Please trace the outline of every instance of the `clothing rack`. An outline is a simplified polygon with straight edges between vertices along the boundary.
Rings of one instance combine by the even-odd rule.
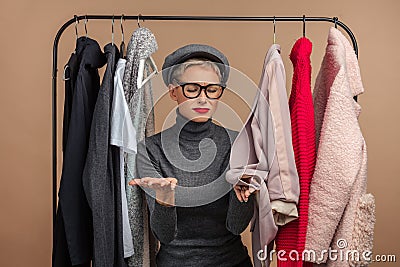
[[[239,17],[219,16],[144,16],[140,14],[136,16],[115,15],[86,15],[76,16],[64,23],[58,31],[55,38],[53,48],[52,79],[52,186],[53,190],[52,199],[53,223],[53,231],[55,225],[57,201],[57,73],[58,45],[62,34],[69,26],[82,20],[88,21],[89,20],[111,20],[115,19],[128,20],[137,20],[148,21],[152,20],[157,21],[243,21],[252,22],[259,21],[263,22],[270,21],[275,22],[279,21],[298,22],[303,22],[303,36],[305,36],[305,27],[306,22],[329,22],[334,23],[335,27],[339,26],[344,29],[351,39],[355,52],[358,58],[358,48],[356,39],[349,27],[348,27],[336,17],[331,18],[327,17],[307,17],[303,15],[302,17]],[[85,31],[86,29],[86,22],[85,24]]]

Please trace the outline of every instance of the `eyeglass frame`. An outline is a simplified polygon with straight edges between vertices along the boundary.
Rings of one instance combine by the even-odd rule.
[[[202,90],[206,91],[205,92],[206,97],[209,99],[213,99],[213,100],[221,98],[226,87],[226,85],[222,84],[215,84],[213,83],[205,85],[204,86],[198,83],[194,82],[181,83],[177,81],[178,86],[177,86],[174,88],[181,87],[182,89],[183,94],[186,98],[191,99],[193,99],[198,98],[201,94]],[[190,84],[199,86],[200,88],[198,95],[194,97],[188,97],[185,93],[184,87]],[[222,89],[220,96],[216,98],[213,98],[209,97],[207,93],[207,88],[210,86],[220,86]]]

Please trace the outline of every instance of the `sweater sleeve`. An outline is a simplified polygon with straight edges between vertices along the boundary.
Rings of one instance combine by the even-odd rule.
[[[240,202],[237,197],[233,189],[228,193],[230,194],[229,199],[229,205],[227,214],[226,225],[227,229],[231,232],[236,235],[240,235],[244,231],[248,225],[254,213],[254,201],[255,196],[254,193],[250,195],[247,202]]]
[[[157,239],[162,243],[169,243],[176,237],[177,231],[177,217],[176,206],[165,206],[159,203],[155,199],[155,191],[145,187],[146,198],[150,213],[150,226]],[[152,143],[146,139],[146,146],[143,141],[138,144],[137,163],[137,173],[139,178],[145,177],[162,178],[161,170],[158,161],[155,156],[158,153],[154,153]]]

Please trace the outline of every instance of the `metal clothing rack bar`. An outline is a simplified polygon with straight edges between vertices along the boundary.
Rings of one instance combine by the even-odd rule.
[[[62,33],[72,24],[80,21],[78,20],[110,20],[114,19],[151,21],[149,20],[158,21],[243,21],[250,22],[263,21],[261,22],[273,21],[303,22],[303,35],[305,28],[305,22],[330,22],[335,24],[335,27],[339,26],[344,29],[351,39],[355,52],[358,58],[358,48],[356,39],[349,27],[348,27],[336,17],[331,18],[327,17],[308,17],[304,16],[300,17],[246,17],[216,16],[144,16],[139,14],[135,16],[115,15],[86,15],[76,16],[64,23],[58,31],[55,38],[53,48],[52,86],[52,179],[52,186],[53,192],[52,196],[53,224],[53,229],[54,229],[56,217],[57,195],[57,72],[58,46]]]

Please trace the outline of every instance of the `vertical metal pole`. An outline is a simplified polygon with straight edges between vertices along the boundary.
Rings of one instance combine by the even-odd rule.
[[[53,62],[52,85],[52,177],[53,175],[52,184],[52,194],[53,202],[52,200],[53,218],[53,231],[56,219],[57,194],[57,49],[58,47],[55,40],[53,50]]]
[[[57,200],[57,72],[58,46],[59,40],[62,34],[66,28],[74,22],[75,22],[75,18],[72,18],[63,25],[59,30],[54,40],[53,49],[52,74],[52,197],[53,227],[53,235],[54,233],[54,228],[56,220]]]

